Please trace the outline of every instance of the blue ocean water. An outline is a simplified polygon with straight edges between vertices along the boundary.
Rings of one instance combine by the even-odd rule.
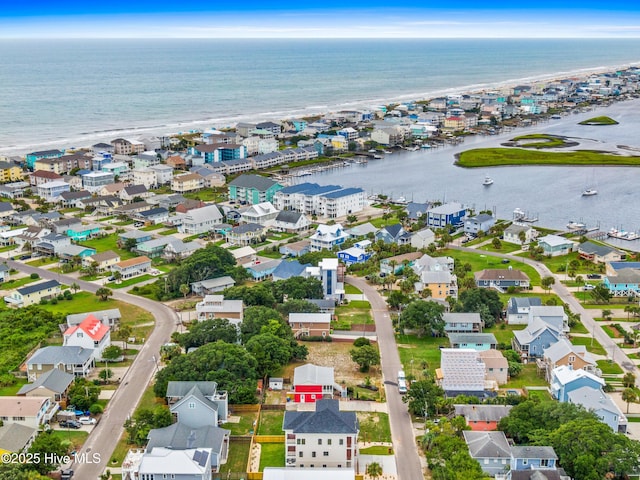
[[[474,91],[498,85],[564,77],[574,72],[614,68],[640,62],[640,40],[549,40],[478,39],[380,40],[310,40],[293,39],[271,40],[4,40],[0,41],[0,154],[23,153],[34,149],[80,147],[122,136],[175,133],[195,128],[228,126],[239,120],[278,119],[359,106],[370,106],[397,100],[427,98],[441,93]]]

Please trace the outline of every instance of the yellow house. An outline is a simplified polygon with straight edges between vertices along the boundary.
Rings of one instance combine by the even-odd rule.
[[[46,281],[26,286],[15,290],[8,296],[4,297],[6,304],[10,307],[18,308],[32,305],[39,304],[42,299],[49,299],[55,297],[61,293],[61,288],[60,283],[55,280]]]
[[[345,136],[337,135],[336,135],[331,137],[331,145],[335,152],[336,151],[344,151],[348,150],[348,141]]]
[[[23,175],[21,169],[17,166],[8,162],[0,162],[0,183],[19,181],[23,179]]]
[[[421,279],[420,283],[422,287],[421,290],[430,290],[432,298],[445,300],[448,297],[457,298],[458,292],[457,277],[448,271],[423,271],[421,274]]]
[[[445,118],[444,123],[444,128],[447,129],[457,131],[464,130],[466,126],[466,118],[462,117],[453,116]]]
[[[112,266],[115,265],[121,261],[120,256],[116,253],[110,250],[103,252],[94,254],[87,257],[83,258],[82,263],[85,268],[96,262],[96,271],[101,272],[110,271]]]
[[[171,184],[171,188],[173,192],[181,193],[199,190],[203,188],[204,184],[204,180],[202,176],[198,174],[192,173],[190,174],[180,175],[173,178]]]

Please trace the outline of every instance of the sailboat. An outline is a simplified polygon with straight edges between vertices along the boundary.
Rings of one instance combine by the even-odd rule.
[[[484,186],[489,186],[493,184],[494,180],[487,175],[486,175],[484,180],[483,183]]]
[[[597,190],[594,186],[589,186],[582,192],[582,196],[592,196],[597,195],[598,191]],[[591,184],[593,185],[596,182],[592,180]]]

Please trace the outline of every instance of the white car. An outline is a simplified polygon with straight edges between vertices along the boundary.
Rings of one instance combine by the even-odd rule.
[[[80,417],[78,420],[79,423],[83,425],[94,425],[96,424],[96,420],[95,418],[84,416],[86,417]]]

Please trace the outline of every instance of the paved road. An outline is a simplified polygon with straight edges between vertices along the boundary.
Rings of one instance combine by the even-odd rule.
[[[402,369],[389,312],[386,302],[377,291],[363,280],[355,277],[347,277],[346,282],[355,286],[364,292],[371,305],[375,323],[381,357],[382,370],[389,413],[389,417],[397,467],[398,479],[403,480],[415,480],[424,478],[422,466],[418,452],[412,422],[406,405],[402,400],[397,388],[397,372]]]
[[[101,461],[96,463],[74,463],[75,478],[85,480],[97,479],[107,467],[115,446],[123,433],[123,423],[133,413],[156,369],[156,361],[159,357],[160,346],[169,340],[176,327],[177,317],[173,310],[161,303],[115,290],[113,290],[113,298],[141,307],[155,316],[155,327],[144,345],[136,356],[125,377],[121,379],[121,384],[110,401],[101,420],[88,437],[81,453],[99,454]],[[6,262],[9,267],[25,273],[38,273],[42,279],[55,279],[61,283],[69,285],[75,282],[85,291],[95,292],[100,286],[90,282],[82,281],[70,276],[63,275],[10,260]]]
[[[594,339],[598,341],[603,347],[611,359],[622,367],[626,371],[632,372],[636,377],[636,384],[640,387],[640,371],[635,364],[627,355],[625,351],[618,346],[614,340],[607,335],[598,323],[593,318],[600,315],[601,310],[585,309],[565,285],[561,283],[561,276],[553,273],[542,263],[529,258],[486,251],[482,251],[482,254],[500,258],[507,258],[511,260],[525,263],[533,267],[542,277],[551,276],[555,278],[556,282],[552,287],[553,292],[564,302],[569,305],[572,312],[579,314],[582,322]],[[472,248],[455,246],[450,244],[449,247],[456,250],[478,253],[477,249]],[[606,304],[602,306],[606,309]]]

